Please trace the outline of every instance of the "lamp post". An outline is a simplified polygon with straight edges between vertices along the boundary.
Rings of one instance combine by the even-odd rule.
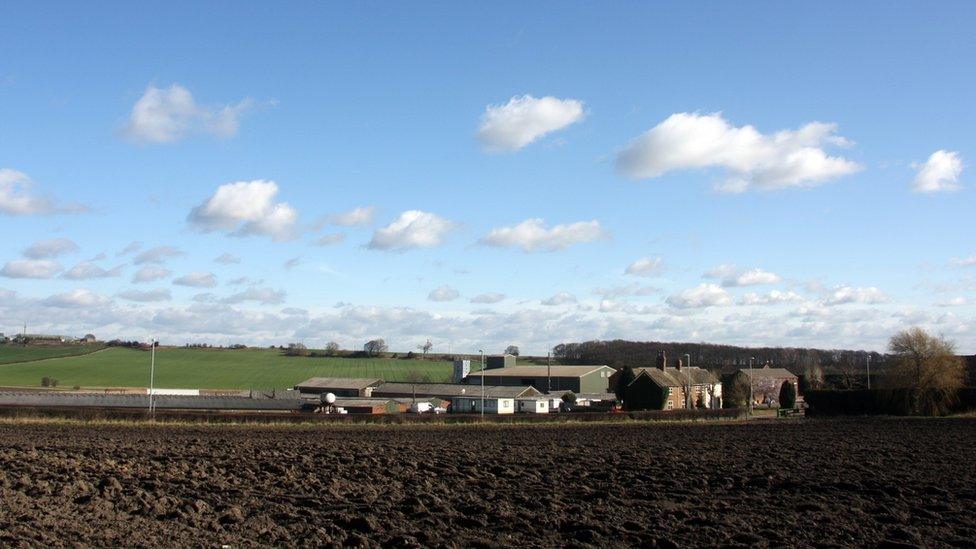
[[[753,376],[753,364],[755,360],[755,357],[750,357],[749,362],[749,371],[750,369],[749,380],[750,389],[749,396],[749,415],[751,416],[753,412],[753,404],[754,400],[753,391],[753,385],[754,381]]]
[[[481,414],[482,418],[484,417],[485,397],[485,387],[484,383],[485,369],[485,354],[483,348],[478,351],[481,355]]]
[[[149,399],[149,410],[151,418],[154,419],[155,405],[154,382],[155,351],[156,346],[156,342],[155,338],[151,338],[151,359],[150,376]]]
[[[867,372],[867,388],[869,391],[871,387],[870,384],[871,380],[870,375],[870,366],[871,356],[869,353],[866,358]]]

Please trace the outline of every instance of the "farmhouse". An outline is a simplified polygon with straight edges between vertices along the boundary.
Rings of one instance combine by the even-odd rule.
[[[374,388],[382,384],[383,380],[376,378],[339,378],[313,377],[294,386],[299,392],[307,394],[317,394],[332,393],[338,397],[370,397]]]
[[[733,375],[752,386],[753,404],[771,404],[778,401],[779,393],[784,382],[788,382],[794,385],[794,390],[798,392],[798,377],[787,369],[771,367],[771,363],[767,362],[762,368],[740,369]]]
[[[472,373],[466,378],[469,385],[480,385],[484,375],[484,385],[511,386],[531,386],[541,391],[566,390],[578,393],[608,393],[610,388],[609,378],[616,370],[605,365],[539,366],[522,365],[505,367]]]
[[[656,368],[634,368],[635,377],[625,390],[625,407],[640,409],[655,400],[650,396],[667,390],[667,399],[661,403],[663,409],[686,409],[699,407],[713,409],[721,409],[722,393],[721,382],[705,369],[696,367],[685,366],[680,358],[676,368],[667,368],[667,357],[663,352],[659,355]],[[619,373],[613,379],[614,384],[619,377]]]

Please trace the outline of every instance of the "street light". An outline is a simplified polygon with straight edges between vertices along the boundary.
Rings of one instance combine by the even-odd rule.
[[[871,356],[869,353],[866,357],[867,365],[867,389],[870,390],[870,380],[871,382],[870,375],[870,366]]]
[[[485,387],[484,383],[485,367],[485,354],[483,348],[478,351],[481,355],[481,414],[482,418],[484,417],[485,397]]]
[[[749,377],[750,392],[749,401],[749,413],[751,417],[753,410],[753,404],[754,400],[753,391],[753,385],[754,381],[753,376],[753,364],[755,360],[755,357],[750,357],[749,362],[749,368],[750,372]]]
[[[151,418],[154,419],[155,406],[154,383],[155,350],[156,346],[156,339],[151,337],[151,361],[150,376],[149,399],[149,410]]]

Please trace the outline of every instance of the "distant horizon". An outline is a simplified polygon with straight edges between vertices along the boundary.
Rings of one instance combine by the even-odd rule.
[[[538,356],[557,343],[598,339],[698,341],[746,347],[886,350],[889,336],[915,325],[953,340],[961,354],[976,354],[976,243],[972,236],[976,147],[976,77],[967,60],[976,59],[976,3],[929,3],[595,4],[554,2],[470,4],[213,3],[207,9],[167,4],[44,4],[10,1],[0,6],[0,52],[0,308],[3,327],[114,338],[263,346],[302,342],[313,348],[334,340],[347,349],[381,337],[393,348],[412,349],[429,338],[439,353],[514,346]]]

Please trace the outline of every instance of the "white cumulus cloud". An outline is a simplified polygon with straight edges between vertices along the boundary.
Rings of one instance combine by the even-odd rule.
[[[963,169],[963,163],[959,153],[945,150],[937,150],[922,164],[915,165],[916,175],[912,183],[912,189],[917,192],[928,193],[959,190],[960,186],[958,181]]]
[[[344,241],[347,236],[343,233],[328,233],[330,234],[325,234],[319,237],[313,241],[313,244],[321,247],[328,246],[340,243]]]
[[[773,305],[781,303],[796,302],[803,301],[803,297],[796,293],[791,291],[773,290],[766,294],[752,293],[747,293],[742,296],[739,301],[740,305],[752,306],[759,305]]]
[[[505,105],[489,105],[482,116],[476,136],[485,151],[493,153],[514,151],[522,148],[547,134],[564,128],[583,119],[585,115],[583,102],[575,99],[560,99],[549,96],[539,98],[526,95],[512,98]]]
[[[950,261],[950,266],[955,267],[965,267],[976,266],[976,254],[968,257],[962,258],[955,258]]]
[[[123,291],[117,294],[118,297],[125,300],[137,302],[159,302],[171,300],[171,293],[169,289],[158,289],[143,291],[131,289]]]
[[[88,207],[78,204],[60,204],[54,200],[34,192],[35,183],[23,172],[7,168],[0,168],[0,214],[15,216],[52,214],[57,213],[74,213],[86,211]]]
[[[124,135],[136,141],[155,143],[168,143],[178,141],[193,134],[206,133],[221,137],[231,137],[237,133],[241,115],[253,106],[251,99],[244,99],[236,104],[211,107],[207,107],[197,104],[192,95],[185,87],[175,83],[166,88],[159,88],[151,84],[133,107],[128,123],[124,129]]]
[[[258,235],[268,236],[278,241],[290,239],[295,236],[295,226],[297,219],[297,211],[286,202],[275,202],[279,189],[275,181],[255,180],[253,181],[242,181],[221,185],[212,196],[191,211],[187,219],[193,226],[205,232],[217,230],[224,230],[235,236]]]
[[[357,207],[349,211],[331,215],[327,218],[328,222],[334,225],[347,227],[364,226],[370,225],[373,221],[375,217],[376,209],[374,206],[367,206],[363,207]]]
[[[59,294],[53,295],[45,299],[43,303],[48,306],[62,308],[88,308],[107,304],[111,302],[111,298],[98,294],[86,289],[76,289],[71,291]]]
[[[496,247],[518,247],[526,252],[563,250],[575,244],[590,242],[607,237],[606,233],[596,220],[566,224],[561,224],[550,227],[541,219],[536,218],[526,220],[514,226],[495,228],[479,241],[483,244]]]
[[[249,301],[256,302],[267,305],[284,303],[287,295],[286,292],[269,288],[250,288],[232,295],[222,300],[223,303],[234,304]]]
[[[577,298],[572,294],[565,292],[560,292],[547,299],[541,301],[541,304],[547,306],[557,306],[566,304],[577,303]]]
[[[183,252],[172,246],[158,246],[139,253],[133,260],[133,264],[137,265],[148,264],[164,264],[167,260],[185,255]]]
[[[121,265],[110,269],[105,269],[88,260],[77,264],[63,274],[62,277],[68,279],[81,280],[88,279],[107,278],[116,277],[120,275],[123,268]]]
[[[890,299],[886,294],[876,287],[862,287],[838,286],[830,293],[824,301],[825,305],[839,305],[856,303],[863,304],[876,304],[888,302]]]
[[[23,256],[33,259],[48,259],[57,257],[66,253],[77,251],[79,248],[77,244],[68,238],[57,238],[39,241],[34,243],[23,252]]]
[[[485,293],[474,296],[470,301],[471,303],[486,304],[492,304],[497,303],[503,301],[506,297],[506,295],[502,293]]]
[[[431,213],[417,210],[410,210],[404,212],[395,220],[387,226],[376,230],[368,245],[369,249],[390,250],[404,250],[414,248],[420,248],[433,247],[441,244],[448,233],[456,227],[455,223]]]
[[[42,259],[38,260],[30,259],[20,259],[7,262],[0,271],[0,276],[11,278],[50,279],[59,272],[63,268],[60,264],[52,260]]]
[[[780,278],[777,274],[757,268],[749,269],[743,269],[731,264],[724,264],[711,269],[703,274],[703,278],[720,279],[723,287],[739,287],[757,285],[775,284],[779,282]]]
[[[633,262],[626,268],[625,273],[629,275],[643,277],[652,277],[661,271],[663,264],[663,260],[659,257],[643,257]]]
[[[666,303],[674,308],[683,309],[696,309],[705,308],[713,306],[724,306],[732,304],[732,299],[726,290],[714,284],[710,284],[704,283],[694,288],[688,289],[676,294],[673,294],[666,299]]]
[[[831,179],[857,172],[862,168],[854,161],[838,156],[830,156],[824,149],[829,146],[848,146],[850,142],[836,134],[836,125],[817,122],[807,124],[796,130],[784,130],[768,135],[763,134],[751,125],[736,127],[724,119],[721,114],[675,113],[628,144],[617,156],[617,169],[624,176],[635,179],[656,178],[670,171],[718,167],[727,170],[727,178],[716,187],[723,192],[742,192],[753,189],[768,190],[796,187],[811,187]]]
[[[225,252],[215,258],[214,260],[216,263],[224,265],[237,264],[241,262],[241,258],[233,254]]]
[[[206,272],[193,272],[177,278],[173,280],[173,284],[183,286],[202,288],[208,288],[215,287],[217,284],[216,278],[212,273]]]
[[[142,267],[133,275],[132,282],[135,283],[143,283],[155,281],[169,276],[173,273],[168,269],[164,267],[156,265],[149,265]]]
[[[431,301],[440,302],[452,301],[458,298],[460,295],[458,291],[449,285],[443,285],[430,292],[427,299]]]

